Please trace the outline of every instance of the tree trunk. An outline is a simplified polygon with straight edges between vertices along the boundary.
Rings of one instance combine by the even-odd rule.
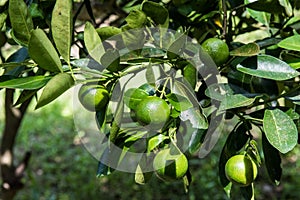
[[[23,118],[29,105],[32,98],[29,99],[23,103],[21,105],[19,108],[13,107],[13,98],[15,90],[11,89],[6,89],[5,94],[5,124],[2,136],[1,147],[0,151],[1,155],[0,160],[1,171],[2,181],[2,200],[9,200],[13,199],[19,189],[20,190],[23,186],[23,182],[22,184],[21,179],[27,166],[30,156],[30,152],[26,152],[22,161],[18,165],[14,166],[14,153],[13,151],[16,137]]]

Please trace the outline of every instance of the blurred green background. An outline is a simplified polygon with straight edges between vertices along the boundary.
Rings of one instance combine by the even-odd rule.
[[[137,185],[134,181],[134,174],[119,172],[115,172],[106,177],[96,178],[97,162],[81,144],[74,125],[73,114],[72,89],[56,101],[41,109],[34,111],[34,104],[29,110],[22,124],[16,143],[16,156],[21,156],[26,151],[32,151],[32,156],[24,178],[25,186],[16,196],[17,200],[69,200],[93,199],[118,200],[122,199],[127,200],[148,200],[152,199],[165,200],[183,200],[187,199],[192,200],[217,200],[228,199],[219,183],[218,176],[218,160],[223,145],[232,126],[227,125],[219,141],[211,153],[203,159],[199,159],[196,154],[189,162],[193,179],[189,192],[185,194],[182,182],[166,183],[153,176],[147,185]],[[282,164],[284,167],[282,182],[279,186],[275,187],[271,185],[265,172],[264,168],[260,168],[259,176],[255,183],[256,199],[283,200],[295,200],[299,198],[300,194],[300,159],[299,161],[300,150],[299,146],[292,152],[283,156],[283,160]],[[0,110],[0,131],[3,127],[4,110]],[[0,107],[3,108],[3,91],[0,91]],[[241,199],[237,196],[232,199]]]

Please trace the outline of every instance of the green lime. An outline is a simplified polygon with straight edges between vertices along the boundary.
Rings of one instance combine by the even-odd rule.
[[[150,125],[150,128],[157,129],[162,128],[162,127],[166,122],[169,118],[170,114],[170,110],[169,106],[166,102],[166,101],[158,97],[154,96],[149,96],[145,98],[137,105],[136,110],[136,117],[139,123],[143,125]]]
[[[147,97],[148,97],[148,93],[145,91],[139,88],[129,88],[124,94],[124,102],[130,109],[135,110],[136,110],[137,105],[141,102],[141,100]]]
[[[188,161],[186,157],[183,153],[179,152],[175,153],[177,154],[172,154],[170,150],[171,149],[164,149],[157,153],[153,161],[153,167],[158,177],[164,180],[169,181],[177,180],[182,178],[186,173],[188,169]]]
[[[228,46],[223,40],[216,38],[209,38],[202,43],[202,48],[209,54],[216,64],[218,66],[222,65],[223,64],[228,60],[229,56],[229,50]]]
[[[103,109],[107,104],[109,101],[109,93],[105,87],[100,85],[92,84],[85,84],[87,85],[82,85],[79,90],[78,97],[80,102],[87,110],[92,111],[99,111]]]
[[[236,155],[232,157],[226,162],[225,168],[225,172],[227,179],[233,183],[238,185],[241,186],[247,186],[251,184],[255,179],[257,176],[257,172],[258,170],[256,165],[251,159],[244,155]]]

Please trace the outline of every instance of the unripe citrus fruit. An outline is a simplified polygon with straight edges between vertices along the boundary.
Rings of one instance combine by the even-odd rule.
[[[162,127],[166,122],[168,119],[170,115],[170,109],[168,104],[162,99],[158,97],[154,96],[149,96],[145,98],[137,105],[136,110],[136,117],[139,123],[143,125],[150,125],[149,127],[154,129],[158,129]]]
[[[176,180],[182,178],[186,173],[188,169],[188,161],[185,155],[180,152],[176,154],[172,154],[170,150],[171,149],[165,149],[158,152],[153,161],[153,167],[158,177],[164,180],[169,181]]]
[[[220,39],[216,38],[209,38],[202,43],[202,47],[211,57],[216,64],[218,66],[223,64],[228,60],[229,56],[229,49],[226,43]]]
[[[227,179],[233,183],[238,185],[241,186],[247,186],[251,184],[255,179],[257,176],[257,167],[256,165],[251,159],[244,155],[236,155],[232,157],[226,162],[225,168],[225,172]]]
[[[145,91],[139,88],[129,88],[124,94],[124,101],[125,103],[130,109],[135,110],[136,110],[137,105],[145,98],[148,97],[148,93]]]
[[[86,85],[82,85],[80,89],[79,90],[78,97],[80,102],[87,110],[92,111],[99,111],[103,109],[107,104],[109,100],[109,93],[104,86],[96,85],[92,84],[88,84]]]

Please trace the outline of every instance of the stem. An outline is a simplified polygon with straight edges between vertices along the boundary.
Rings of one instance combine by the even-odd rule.
[[[222,0],[223,17],[223,34],[222,34],[224,38],[226,38],[227,32],[227,11],[226,0]]]

